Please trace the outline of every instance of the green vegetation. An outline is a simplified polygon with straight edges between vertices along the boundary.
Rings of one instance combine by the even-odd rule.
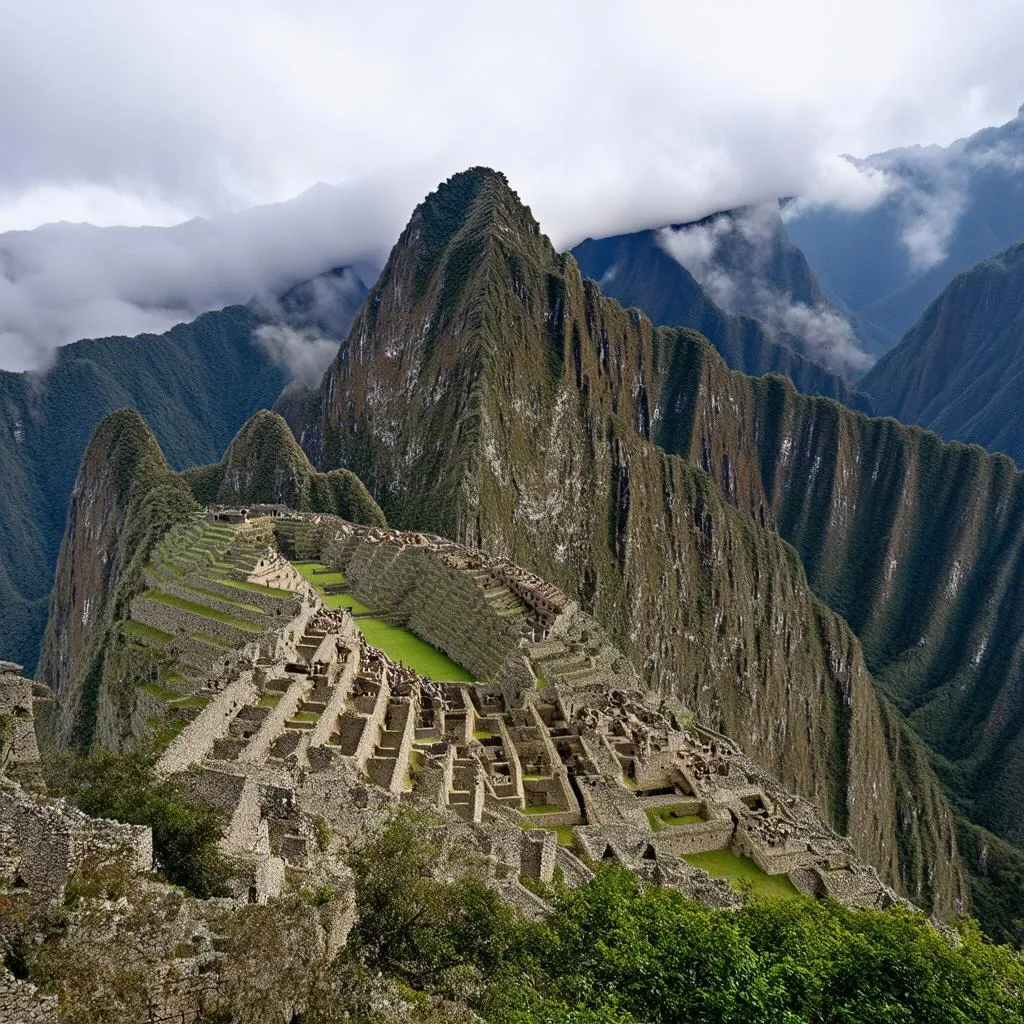
[[[722,849],[699,853],[685,854],[682,858],[691,866],[705,870],[713,877],[726,879],[737,889],[749,889],[758,895],[783,897],[797,895],[797,890],[787,875],[769,875],[763,871],[750,859],[738,856],[727,849]]]
[[[564,808],[548,804],[536,804],[528,805],[521,809],[521,813],[527,815],[542,815],[562,812]]]
[[[201,616],[217,620],[248,632],[255,633],[262,633],[262,627],[250,621],[236,617],[209,606],[183,599],[177,596],[158,591],[149,591],[146,595],[147,599],[158,601]]]
[[[571,825],[548,825],[525,822],[521,822],[520,827],[525,830],[536,830],[551,831],[556,834],[558,844],[563,846],[570,847],[573,845],[574,841],[573,833]]]
[[[220,640],[207,634],[200,632],[192,634],[193,639],[197,640],[207,645],[221,650],[225,650],[229,651],[234,649],[231,645],[227,644]]]
[[[445,655],[403,627],[392,625],[380,619],[362,617],[355,621],[369,643],[385,652],[391,659],[417,671],[422,675],[437,681],[473,682],[472,675]]]
[[[306,561],[294,561],[291,565],[308,581],[321,586],[334,585],[343,585],[347,583],[347,579],[344,574],[322,563]]]
[[[171,634],[150,625],[135,620],[127,619],[121,625],[122,632],[129,636],[145,640],[150,643],[163,644],[170,642],[174,638]]]
[[[698,814],[684,814],[676,807],[648,807],[645,812],[652,831],[657,831],[667,826],[695,825],[703,823],[705,819]]]
[[[294,596],[292,592],[284,589],[261,585],[247,581],[239,580],[229,577],[215,576],[216,581],[221,584],[235,589],[262,594],[277,598],[290,598]]]
[[[56,755],[43,763],[51,794],[64,796],[88,814],[151,827],[153,832],[154,853],[160,868],[169,881],[182,886],[201,897],[223,894],[227,870],[217,850],[223,823],[220,816],[210,809],[190,801],[182,789],[172,782],[159,779],[154,772],[155,755],[139,751],[122,754],[102,750],[86,758],[69,755]]]
[[[197,500],[205,504],[281,503],[300,511],[321,512],[337,515],[354,522],[387,525],[383,514],[359,478],[346,468],[323,473],[317,472],[295,439],[283,417],[263,409],[243,424],[227,448],[220,462],[186,470],[183,474]]]
[[[352,594],[326,594],[325,587],[344,585],[349,581],[344,574],[318,562],[302,561],[293,561],[292,564],[306,580],[312,584],[327,608],[334,609],[347,608],[355,615],[366,615],[370,613],[370,609]]]
[[[365,615],[369,614],[370,610],[366,605],[350,594],[336,594],[334,595],[322,595],[322,599],[326,607],[332,609],[348,608],[354,615]]]
[[[711,910],[686,900],[677,890],[643,887],[625,870],[602,868],[592,882],[570,890],[557,885],[547,891],[553,910],[544,921],[525,921],[471,875],[450,886],[432,878],[443,851],[441,839],[427,837],[427,825],[399,818],[358,852],[354,860],[358,917],[342,959],[406,984],[413,999],[454,1000],[493,1024],[530,1024],[567,1021],[576,1024],[930,1024],[1017,1024],[1024,1006],[1024,963],[1010,949],[988,945],[971,922],[962,923],[957,935],[946,936],[932,928],[924,916],[900,910],[858,911],[801,897],[787,899],[754,898],[738,911]]]

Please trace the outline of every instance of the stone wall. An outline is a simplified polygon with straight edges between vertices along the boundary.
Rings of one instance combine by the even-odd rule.
[[[0,960],[0,1019],[11,1024],[57,1024],[57,996],[41,996],[34,985],[28,982],[16,979]]]
[[[97,858],[104,861],[123,860],[132,871],[149,871],[153,863],[152,833],[148,827],[129,825],[114,821],[92,818],[62,801],[50,803],[35,800],[13,783],[3,782],[0,791],[0,859],[13,873],[12,883],[25,886],[38,897],[56,898],[61,895],[70,876],[88,859]]]
[[[39,759],[34,723],[34,709],[33,682],[21,676],[22,667],[12,662],[0,661],[0,772],[21,765],[35,764]]]

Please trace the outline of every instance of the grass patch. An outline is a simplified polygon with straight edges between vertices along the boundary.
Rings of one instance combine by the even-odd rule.
[[[352,595],[348,594],[340,594],[328,595],[320,594],[326,608],[332,609],[347,608],[355,615],[367,615],[371,611],[368,607]]]
[[[572,846],[574,841],[572,829],[573,827],[569,825],[549,825],[529,823],[521,823],[520,827],[526,831],[537,830],[541,830],[552,831],[556,834],[558,845],[568,847]]]
[[[702,824],[706,820],[697,814],[687,814],[681,813],[678,807],[667,806],[663,807],[649,807],[644,810],[652,831],[656,832],[665,827]]]
[[[284,694],[272,693],[270,694],[265,694],[260,697],[257,706],[264,708],[273,708],[277,706]]]
[[[476,729],[473,734],[475,739],[479,741],[493,739],[495,735],[494,733],[483,729]]]
[[[542,804],[530,805],[521,809],[521,813],[528,815],[537,815],[557,813],[563,813],[565,809],[554,805]]]
[[[400,663],[433,680],[449,682],[474,682],[472,674],[404,627],[395,626],[377,618],[361,618],[356,621],[367,642],[383,651],[394,661]]]
[[[122,623],[122,631],[128,635],[154,643],[165,644],[173,640],[173,635],[150,625],[130,619]]]
[[[176,708],[202,708],[208,705],[211,698],[203,695],[196,694],[186,697],[174,700],[172,705]]]
[[[217,648],[221,650],[229,651],[236,650],[232,646],[221,641],[207,634],[198,632],[192,635],[192,638],[209,646]]]
[[[171,691],[155,683],[148,682],[141,684],[140,689],[159,700],[166,702],[179,699],[181,695],[173,691]]]
[[[215,591],[205,589],[190,583],[180,584],[190,591],[207,598],[213,599],[226,605],[259,615],[263,615],[263,609],[255,605],[231,599]]]
[[[761,870],[752,860],[738,856],[726,849],[683,855],[682,859],[692,866],[706,871],[713,877],[726,879],[734,888],[759,895],[780,896],[795,896],[799,893],[787,875],[769,875]]]
[[[176,596],[159,591],[151,591],[146,594],[147,599],[157,601],[191,613],[216,620],[247,632],[259,633],[263,631],[261,627],[253,623],[205,605],[183,599]]]
[[[320,715],[313,712],[299,712],[291,716],[290,721],[305,723],[313,723],[319,720]]]

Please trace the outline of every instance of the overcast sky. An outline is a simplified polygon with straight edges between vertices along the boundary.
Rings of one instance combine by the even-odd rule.
[[[837,158],[913,143],[942,143],[1011,118],[1024,98],[1019,45],[1024,36],[1024,5],[1017,0],[828,0],[677,2],[523,2],[499,5],[455,2],[359,4],[313,0],[161,0],[0,0],[0,232],[64,219],[104,225],[167,225],[286,199],[319,182],[346,183],[350,195],[372,192],[376,220],[356,226],[384,255],[416,200],[452,171],[480,162],[503,169],[556,243],[565,247],[586,236],[692,219],[718,209],[792,193],[854,206],[870,203],[879,186]]]

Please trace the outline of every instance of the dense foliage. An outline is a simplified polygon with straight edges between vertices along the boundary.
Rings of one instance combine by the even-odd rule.
[[[46,760],[46,773],[51,792],[64,796],[88,815],[152,827],[155,859],[162,874],[170,881],[201,897],[223,895],[228,869],[216,848],[224,827],[222,817],[217,812],[190,799],[174,781],[157,778],[154,771],[155,755],[140,751],[122,753],[100,750],[90,756],[56,755]]]
[[[448,999],[473,992],[468,1001],[485,1019],[506,1024],[540,1021],[630,1021],[764,1024],[899,1022],[1017,1022],[1024,1013],[1024,963],[1011,949],[988,944],[971,921],[962,924],[957,935],[941,935],[922,915],[901,910],[859,911],[808,899],[754,900],[739,912],[706,909],[671,889],[638,886],[635,876],[621,869],[602,869],[592,883],[573,889],[557,888],[551,895],[555,911],[543,922],[528,922],[515,915],[480,883],[465,879],[450,886],[427,877],[437,854],[413,842],[409,823],[397,822],[364,850],[356,865],[359,922],[348,951],[366,966]]]

